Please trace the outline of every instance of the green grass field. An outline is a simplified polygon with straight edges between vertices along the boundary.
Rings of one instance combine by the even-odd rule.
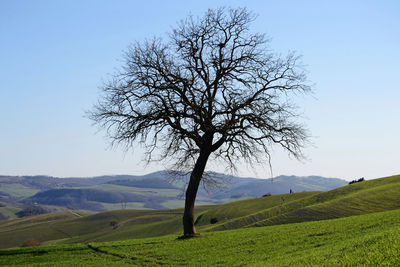
[[[174,197],[182,192],[178,189],[165,189],[159,188],[156,190],[149,188],[142,188],[125,186],[110,184],[102,184],[98,185],[89,187],[78,187],[76,188],[84,189],[88,188],[93,189],[97,189],[107,191],[114,191],[121,192],[132,193],[149,196],[155,195],[156,196],[165,196]]]
[[[153,238],[140,239],[112,242],[34,247],[0,250],[0,265],[17,266],[123,266],[127,265],[148,266],[160,265],[175,266],[347,266],[398,266],[400,262],[400,210],[390,211],[330,220],[232,230],[206,233],[197,238],[186,240],[179,240],[176,235]]]
[[[306,192],[294,194],[288,194],[266,197],[276,205],[269,205],[264,209],[252,209],[252,213],[245,216],[230,216],[228,220],[221,219],[215,226],[207,227],[209,231],[232,229],[253,226],[262,226],[291,223],[310,221],[331,219],[376,212],[396,209],[400,208],[400,175],[399,175],[352,184],[326,192]],[[230,204],[226,204],[226,206],[219,206],[214,208],[225,212]],[[207,218],[215,212],[211,209],[204,214],[210,213]],[[238,205],[235,210],[242,210]],[[239,202],[231,206],[241,204]],[[257,200],[247,200],[249,201],[258,201]]]
[[[31,239],[39,241],[43,246],[36,248],[21,248],[0,250],[0,265],[9,260],[12,266],[38,262],[51,265],[55,262],[61,266],[74,265],[110,265],[116,262],[121,265],[127,264],[148,265],[166,264],[171,265],[234,265],[274,266],[313,265],[379,265],[383,264],[396,265],[400,264],[400,208],[400,176],[393,176],[354,184],[326,192],[306,192],[270,196],[233,202],[216,206],[196,206],[196,227],[203,234],[198,238],[187,240],[176,240],[181,232],[182,209],[160,210],[115,210],[91,215],[80,212],[64,212],[47,214],[9,221],[0,222],[0,248],[16,247]],[[68,253],[73,256],[68,259]]]
[[[16,205],[12,203],[2,203],[2,204],[0,207],[0,212],[1,214],[9,219],[16,219],[19,217],[15,214],[21,210],[21,208]]]
[[[16,198],[21,199],[29,197],[39,192],[41,190],[31,188],[23,185],[22,184],[12,183],[3,183],[2,185],[1,183],[0,191],[6,192],[12,196]]]

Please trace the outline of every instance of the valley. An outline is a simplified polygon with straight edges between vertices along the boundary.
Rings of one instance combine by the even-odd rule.
[[[0,220],[12,219],[49,212],[73,210],[82,210],[93,213],[121,209],[175,209],[184,207],[183,192],[188,177],[184,176],[179,180],[173,180],[167,171],[161,171],[141,176],[125,175],[103,176],[88,178],[60,178],[44,176],[28,176],[18,177],[0,176]],[[274,194],[287,193],[291,190],[295,192],[310,191],[324,191],[336,188],[348,184],[345,180],[334,178],[327,178],[316,176],[303,177],[291,176],[281,176],[269,179],[244,178],[219,174],[213,174],[224,183],[222,188],[211,188],[211,191],[201,187],[197,199],[196,205],[210,205],[221,204],[244,199],[259,197],[267,193]]]

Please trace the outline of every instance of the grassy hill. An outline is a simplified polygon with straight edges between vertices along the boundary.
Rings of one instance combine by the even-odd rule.
[[[178,233],[181,228],[181,222],[182,210],[120,210],[104,212],[91,215],[86,213],[69,211],[63,212],[46,214],[13,220],[0,222],[0,248],[19,246],[28,240],[36,240],[44,244],[63,243],[70,243],[99,241],[118,240],[130,238],[137,238],[155,236],[160,236],[172,233]],[[209,208],[209,206],[200,206],[197,210],[201,212],[203,210]]]
[[[262,226],[330,219],[390,210],[400,208],[400,176],[393,176],[349,185],[326,192],[306,192],[268,196],[259,198],[239,201],[216,206],[197,206],[196,211],[196,226],[200,232],[216,231],[258,226]],[[159,236],[171,234],[179,235],[181,231],[181,223],[182,209],[173,209],[169,210],[117,210],[91,215],[68,212],[41,215],[15,220],[0,223],[0,248],[19,246],[28,239],[34,239],[44,243],[72,243],[109,241]]]
[[[17,217],[16,213],[24,209],[24,205],[34,205],[46,206],[52,210],[60,208],[75,210],[85,210],[95,212],[125,208],[136,209],[168,209],[183,208],[184,204],[183,195],[183,190],[187,176],[181,177],[173,182],[170,174],[166,170],[141,176],[123,175],[102,176],[90,178],[62,178],[43,176],[26,176],[18,177],[0,176],[0,220],[13,219]],[[334,178],[326,178],[315,176],[304,177],[290,176],[281,176],[269,179],[244,178],[215,173],[214,175],[226,185],[225,189],[215,191],[213,195],[209,195],[203,188],[199,189],[196,205],[204,205],[221,204],[238,200],[259,197],[269,192],[273,194],[280,194],[291,190],[296,192],[309,191],[325,191],[345,185],[346,181]]]
[[[400,266],[400,260],[400,210],[390,211],[330,220],[241,229],[206,233],[197,238],[186,240],[177,240],[176,235],[152,238],[130,240],[114,242],[81,244],[34,247],[0,250],[0,265],[25,266],[124,266],[132,265],[143,266],[165,265],[170,266],[322,266]]]
[[[262,226],[320,220],[330,219],[350,216],[395,209],[400,208],[400,175],[356,183],[326,192],[306,192],[294,194],[286,194],[242,201],[213,207],[206,211],[200,214],[196,222],[200,229],[208,231],[223,230],[254,226]],[[210,225],[211,218],[217,219],[217,223]]]

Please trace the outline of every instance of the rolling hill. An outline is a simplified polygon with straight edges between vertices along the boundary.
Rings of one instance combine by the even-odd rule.
[[[398,209],[400,208],[400,195],[398,191],[400,187],[400,175],[356,183],[325,192],[320,191],[275,195],[233,202],[221,205],[196,206],[196,226],[200,232],[211,232],[261,226],[265,226],[331,219]],[[61,213],[53,213],[13,220],[0,222],[0,248],[18,246],[28,239],[34,239],[44,243],[79,243],[108,241],[161,236],[171,234],[178,235],[181,231],[181,223],[182,209],[173,209],[169,210],[119,210],[87,215],[70,211]]]
[[[209,231],[232,229],[255,226],[261,226],[302,222],[337,218],[376,212],[396,209],[400,208],[400,195],[398,194],[400,187],[400,175],[366,181],[349,185],[326,192],[308,192],[302,197],[290,198],[289,194],[268,197],[275,201],[276,205],[261,210],[249,212],[249,214],[244,216],[238,217],[233,213],[224,214],[223,219],[217,224],[211,227],[205,228]],[[225,206],[221,205],[212,208],[202,214],[202,218],[198,222],[199,225],[207,225],[207,219],[216,214],[220,214],[226,212]],[[231,204],[240,206],[240,202]]]
[[[95,212],[125,208],[130,209],[170,209],[183,207],[184,203],[182,196],[186,177],[181,181],[168,183],[169,175],[167,171],[161,171],[142,176],[121,175],[86,178],[61,178],[42,176],[30,176],[16,177],[0,176],[0,220],[16,218],[18,214],[30,214],[20,211],[35,205],[41,205],[36,210],[52,211],[69,209],[76,210],[83,210]],[[320,190],[325,191],[345,185],[346,181],[339,179],[314,176],[307,177],[281,176],[270,179],[242,178],[226,175],[214,174],[223,180],[226,186],[222,189],[215,191],[211,194],[202,188],[198,192],[197,205],[221,204],[238,200],[259,197],[267,193],[274,194],[286,193],[291,190],[296,192]]]
[[[158,265],[171,266],[399,266],[400,240],[400,210],[389,211],[329,220],[280,225],[265,227],[257,227],[207,233],[203,234],[200,238],[194,238],[187,240],[178,240],[175,235],[160,237],[111,242],[17,248],[0,250],[0,265],[23,266],[128,266],[154,266]]]

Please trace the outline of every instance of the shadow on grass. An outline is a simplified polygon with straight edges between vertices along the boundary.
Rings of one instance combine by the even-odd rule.
[[[194,238],[198,238],[205,237],[203,236],[198,233],[190,235],[184,235],[177,237],[177,240],[186,240]]]

